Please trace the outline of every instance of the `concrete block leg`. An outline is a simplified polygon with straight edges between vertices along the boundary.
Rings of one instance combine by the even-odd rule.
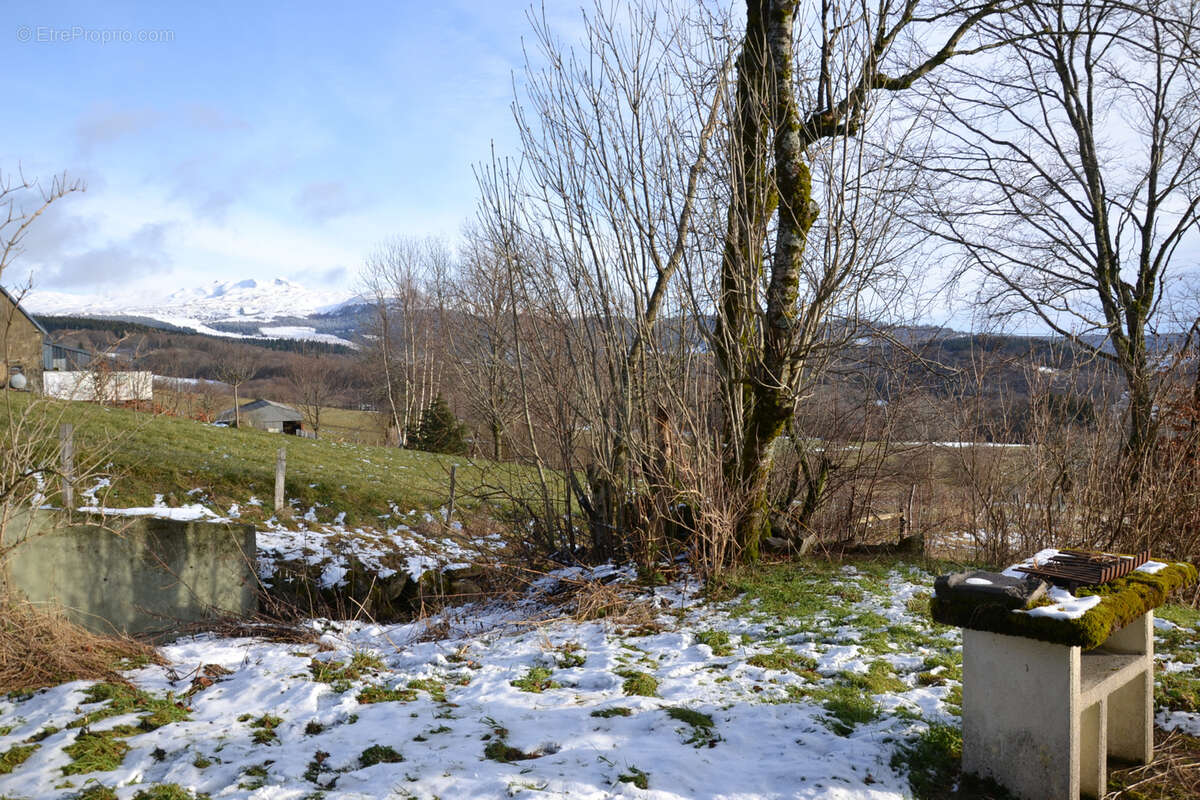
[[[1102,699],[1082,711],[1079,724],[1080,744],[1080,794],[1085,797],[1100,798],[1106,793],[1106,775],[1107,701]]]
[[[963,770],[996,780],[1018,796],[1032,800],[1077,800],[1080,795],[1081,741],[1078,730],[1080,711],[1080,648],[1056,645],[1029,639],[964,629],[963,635]]]
[[[1148,670],[1108,696],[1108,754],[1123,759],[1145,764],[1153,760],[1153,673]]]
[[[1140,763],[1149,763],[1153,757],[1153,612],[1148,612],[1136,621],[1113,633],[1105,643],[1103,648],[1113,652],[1144,656],[1146,668],[1143,673],[1109,695],[1108,755]]]

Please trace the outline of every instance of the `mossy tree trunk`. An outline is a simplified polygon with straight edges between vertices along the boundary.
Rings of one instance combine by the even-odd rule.
[[[747,28],[739,59],[731,124],[731,192],[721,264],[718,319],[713,339],[724,415],[723,476],[732,496],[739,500],[734,533],[744,559],[757,560],[761,538],[768,532],[771,508],[768,494],[773,447],[793,413],[801,383],[811,371],[810,355],[817,349],[839,296],[859,275],[841,268],[819,269],[806,276],[802,264],[810,233],[820,211],[814,195],[809,149],[818,142],[857,134],[873,92],[903,90],[951,57],[962,38],[996,7],[991,2],[968,8],[937,50],[889,76],[882,67],[903,32],[916,24],[918,0],[910,0],[900,9],[860,15],[823,2],[820,24],[823,32],[815,110],[801,117],[793,69],[797,0],[747,0]],[[848,53],[836,53],[836,43],[846,25],[863,26],[867,46],[856,64],[847,68]],[[768,248],[767,235],[774,219],[774,242]]]

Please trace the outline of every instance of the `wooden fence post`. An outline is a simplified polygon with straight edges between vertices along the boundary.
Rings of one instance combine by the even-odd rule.
[[[449,525],[454,514],[456,483],[456,465],[452,465],[450,472],[450,479],[449,498],[446,516],[446,524]]]
[[[73,425],[69,423],[60,424],[59,434],[60,444],[61,478],[61,490],[63,506],[68,512],[73,512],[75,508],[74,485],[74,462]]]
[[[285,501],[286,448],[282,447],[278,449],[276,466],[275,481],[274,511],[278,512],[283,508]]]

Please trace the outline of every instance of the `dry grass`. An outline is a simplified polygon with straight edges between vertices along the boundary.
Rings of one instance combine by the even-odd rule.
[[[619,625],[639,628],[653,624],[658,614],[653,605],[637,587],[601,583],[597,581],[577,581],[564,594],[569,595],[573,605],[572,618],[579,622],[602,619]]]
[[[61,613],[13,600],[0,599],[0,693],[35,689],[80,679],[122,682],[117,670],[134,665],[163,662],[153,647],[126,636],[104,636],[91,633],[66,619]]]
[[[1109,791],[1104,800],[1186,800],[1200,795],[1200,739],[1175,731],[1167,733],[1156,728],[1155,757],[1151,764],[1112,770],[1109,777]]]

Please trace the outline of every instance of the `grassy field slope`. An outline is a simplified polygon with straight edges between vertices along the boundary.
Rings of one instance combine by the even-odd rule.
[[[344,512],[347,522],[365,520],[392,510],[436,510],[448,502],[451,465],[457,464],[458,508],[471,508],[479,503],[475,497],[484,486],[500,486],[516,494],[529,488],[533,473],[523,467],[401,449],[285,436],[248,429],[230,429],[179,418],[153,415],[83,403],[39,401],[34,410],[44,420],[43,435],[53,435],[60,421],[74,424],[80,467],[111,478],[113,484],[97,496],[105,505],[127,507],[148,505],[160,494],[169,506],[201,501],[219,511],[235,503],[242,504],[243,515],[254,511],[244,506],[253,495],[268,507],[273,496],[276,453],[281,446],[287,450],[287,497],[303,509],[314,508],[319,519],[331,519]],[[8,412],[0,404],[0,414],[21,412],[29,399],[17,397]],[[96,477],[79,482],[81,491],[96,483]]]

